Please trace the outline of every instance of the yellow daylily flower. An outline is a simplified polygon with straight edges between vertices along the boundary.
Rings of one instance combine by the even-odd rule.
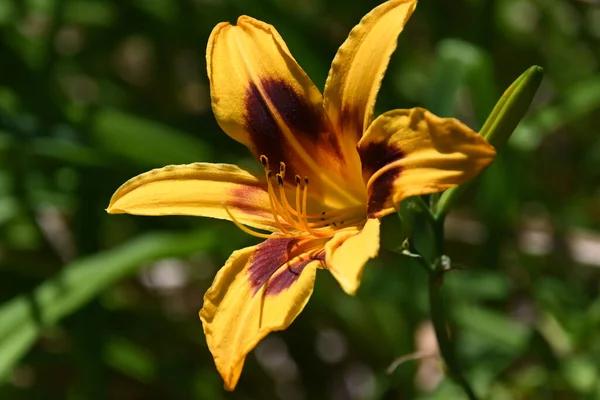
[[[263,174],[256,174],[233,165],[198,163],[156,169],[133,178],[118,189],[111,199],[107,212],[143,215],[190,215],[229,219],[245,232],[266,239],[262,243],[233,252],[205,296],[200,316],[210,351],[229,391],[236,386],[247,354],[270,332],[285,329],[303,309],[312,292],[317,268],[329,270],[347,293],[354,294],[358,288],[365,263],[379,252],[379,218],[393,212],[404,198],[442,191],[474,177],[493,160],[496,151],[481,136],[456,119],[440,118],[421,108],[389,111],[373,120],[375,99],[398,36],[416,6],[416,0],[391,0],[375,8],[360,21],[340,48],[334,60],[322,95],[294,59],[285,43],[273,26],[243,15],[234,26],[223,22],[214,28],[207,45],[207,68],[210,81],[212,108],[220,126],[229,136],[247,146],[263,167]]]

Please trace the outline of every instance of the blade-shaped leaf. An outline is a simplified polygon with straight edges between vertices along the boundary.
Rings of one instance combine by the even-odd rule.
[[[77,261],[66,267],[58,276],[45,282],[32,292],[18,297],[0,307],[0,380],[4,379],[18,360],[26,353],[42,330],[75,311],[114,283],[132,274],[150,261],[165,257],[186,256],[215,245],[216,236],[213,232],[206,231],[183,234],[148,234],[115,249]]]

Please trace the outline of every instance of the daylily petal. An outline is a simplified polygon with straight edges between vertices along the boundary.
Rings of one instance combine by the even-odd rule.
[[[396,47],[397,38],[417,4],[417,0],[391,0],[380,5],[364,16],[358,25],[350,32],[349,36],[339,49],[334,59],[325,85],[324,96],[325,109],[336,128],[344,133],[348,146],[354,146],[370,124],[377,95],[390,58]]]
[[[302,242],[297,239],[269,239],[261,244],[234,252],[217,275],[211,287],[205,295],[203,307],[200,314],[209,348],[213,356],[217,368],[224,380],[226,390],[233,390],[237,383],[247,354],[270,332],[285,329],[303,309],[312,293],[317,267],[323,258],[322,241]]]
[[[241,223],[261,229],[273,231],[278,229],[270,210],[270,203],[264,180],[234,165],[202,163],[195,163],[187,165],[174,165],[152,170],[131,179],[122,185],[114,194],[107,209],[111,214],[124,213],[140,215],[186,215],[210,217],[231,220],[224,206],[227,206],[232,215]]]
[[[394,208],[402,199],[413,196],[434,193],[456,186],[476,176],[494,159],[496,153],[494,148],[482,137],[458,120],[451,118],[441,118],[420,107],[408,110],[396,110],[385,113],[377,118],[371,125],[357,146],[362,161],[364,178],[367,183],[369,198],[367,212],[370,218],[379,217],[393,212]]]
[[[211,89],[212,109],[221,128],[231,137],[247,146],[257,158],[261,155],[267,156],[270,168],[277,173],[281,161],[286,164],[285,180],[294,184],[295,174],[308,177],[312,184],[312,192],[318,191],[327,200],[334,198],[332,205],[350,204],[355,205],[365,199],[353,193],[356,187],[348,184],[348,179],[359,183],[360,167],[357,158],[351,165],[347,160],[339,139],[322,108],[322,95],[292,56],[285,43],[273,26],[243,15],[234,26],[224,22],[216,26],[211,35],[207,49],[207,66]]]
[[[369,219],[361,230],[357,229],[351,230],[344,230],[337,233],[326,245],[326,263],[327,267],[339,283],[343,290],[347,293],[353,295],[357,290],[360,284],[364,267],[367,261],[378,254],[380,241],[379,242],[380,223],[378,219]]]

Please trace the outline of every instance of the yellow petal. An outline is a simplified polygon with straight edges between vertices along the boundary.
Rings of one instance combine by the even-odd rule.
[[[326,245],[326,261],[327,267],[339,283],[343,290],[347,293],[353,295],[358,289],[366,262],[378,254],[380,241],[379,239],[380,223],[378,219],[369,219],[361,230],[346,230],[338,232]]]
[[[339,49],[332,64],[325,86],[324,97],[325,109],[336,128],[343,131],[348,142],[347,146],[355,145],[370,124],[377,95],[390,58],[396,47],[397,39],[416,6],[417,0],[392,0],[381,4],[368,13],[352,31],[347,39]]]
[[[209,348],[213,356],[217,368],[223,379],[227,390],[233,390],[240,376],[246,355],[270,332],[285,329],[303,309],[312,293],[317,267],[323,257],[322,244],[315,249],[315,241],[303,243],[295,239],[269,239],[259,245],[247,248],[234,252],[217,275],[211,287],[204,296],[204,304],[200,314]]]
[[[360,180],[360,166],[355,152],[351,163],[341,147],[340,140],[323,110],[321,94],[292,56],[284,42],[273,26],[243,15],[235,26],[225,23],[218,24],[212,32],[207,49],[207,68],[210,81],[212,108],[218,123],[228,135],[247,146],[257,158],[262,154],[268,158],[270,168],[277,173],[281,161],[286,164],[285,180],[293,185],[297,174],[312,181],[311,190],[325,198],[323,202],[335,206],[360,204],[364,199],[364,188]],[[362,193],[363,198],[352,192]],[[358,185],[362,190],[355,189]]]
[[[409,110],[394,110],[379,116],[370,126],[357,146],[361,157],[363,173],[369,193],[368,210],[369,217],[379,217],[393,212],[394,208],[402,199],[413,196],[434,193],[456,186],[478,175],[495,157],[496,151],[486,140],[461,122],[452,118],[441,118],[420,107]]]
[[[196,163],[187,165],[175,165],[153,170],[132,178],[121,186],[112,197],[107,210],[111,214],[124,213],[142,215],[186,215],[230,219],[225,209],[225,205],[239,222],[261,229],[276,231],[277,227],[270,210],[270,204],[264,181],[253,174],[234,165],[202,163]]]

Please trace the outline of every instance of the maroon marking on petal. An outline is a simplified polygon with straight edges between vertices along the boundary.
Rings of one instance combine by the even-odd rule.
[[[322,112],[317,109],[304,98],[298,95],[294,89],[282,80],[263,80],[262,84],[267,95],[278,113],[293,133],[302,133],[313,142],[318,141],[322,128]]]
[[[288,265],[289,260],[297,256],[294,252],[299,241],[298,239],[283,238],[279,239],[269,239],[259,245],[250,260],[249,273],[249,278],[251,286],[255,295],[266,283],[267,287],[264,294],[273,295],[280,293],[290,287],[299,277],[306,265],[313,261],[323,261],[325,256],[325,252],[321,251],[305,256],[308,258],[298,259]]]
[[[293,88],[282,80],[265,79],[260,82],[263,89],[270,102],[267,102],[256,85],[251,82],[246,97],[246,106],[247,110],[246,125],[257,155],[265,154],[269,159],[269,167],[273,170],[278,171],[280,161],[285,162],[287,167],[286,180],[293,184],[293,178],[296,174],[291,163],[294,151],[285,138],[284,133],[275,118],[273,113],[277,113],[295,137],[305,144],[325,146],[341,159],[341,147],[336,137],[329,128],[322,110],[309,102],[298,94]],[[269,107],[269,103],[273,105],[274,110]]]
[[[246,95],[246,107],[248,113],[246,119],[246,127],[250,135],[250,139],[254,145],[257,156],[264,154],[268,157],[270,165],[270,169],[277,171],[279,168],[279,162],[283,161],[288,164],[284,153],[286,146],[284,135],[277,123],[270,110],[267,103],[256,86],[252,82]],[[294,174],[290,169],[292,165],[287,165],[289,173],[292,177]]]
[[[258,246],[250,260],[249,275],[251,285],[255,293],[265,284],[278,269],[288,261],[290,253],[293,247],[298,241],[297,239],[285,238],[279,239],[268,239]]]
[[[272,214],[257,210],[254,206],[257,202],[257,197],[262,196],[266,193],[266,189],[261,187],[249,186],[244,186],[240,185],[232,189],[227,197],[231,199],[227,201],[227,206],[233,208],[240,210],[240,211],[250,215],[261,216],[270,215]]]
[[[341,146],[340,140],[342,133],[335,134],[336,130],[326,115],[324,115],[324,129],[321,135],[321,140],[320,144],[327,149],[329,155],[333,155],[338,162],[343,162],[344,158],[344,153]]]
[[[299,279],[300,275],[305,267],[311,262],[315,260],[309,259],[300,262],[294,265],[289,265],[285,267],[280,273],[276,275],[268,282],[267,287],[265,293],[267,295],[276,295],[282,292],[291,286],[295,282]]]
[[[393,146],[388,143],[382,141],[380,142],[369,142],[358,148],[359,155],[361,159],[363,173],[367,178],[369,177],[378,170],[391,163],[401,159],[406,156],[401,149]]]
[[[342,130],[343,130],[344,134],[354,138],[357,142],[363,134],[363,117],[357,108],[345,105],[341,112],[339,117]]]
[[[267,295],[276,295],[284,291],[290,287],[298,280],[305,267],[310,263],[314,261],[323,261],[325,257],[325,252],[322,251],[311,255],[308,259],[302,260],[297,260],[296,262],[284,267],[285,269],[268,281],[267,287],[265,293]]]
[[[313,260],[324,261],[326,256],[326,252],[324,248],[323,249],[316,251],[314,252],[316,253],[311,254],[311,259]]]
[[[401,168],[395,168],[385,172],[372,183],[369,189],[369,194],[367,208],[367,214],[369,218],[375,217],[377,213],[385,208],[393,192],[393,183],[401,173]]]

